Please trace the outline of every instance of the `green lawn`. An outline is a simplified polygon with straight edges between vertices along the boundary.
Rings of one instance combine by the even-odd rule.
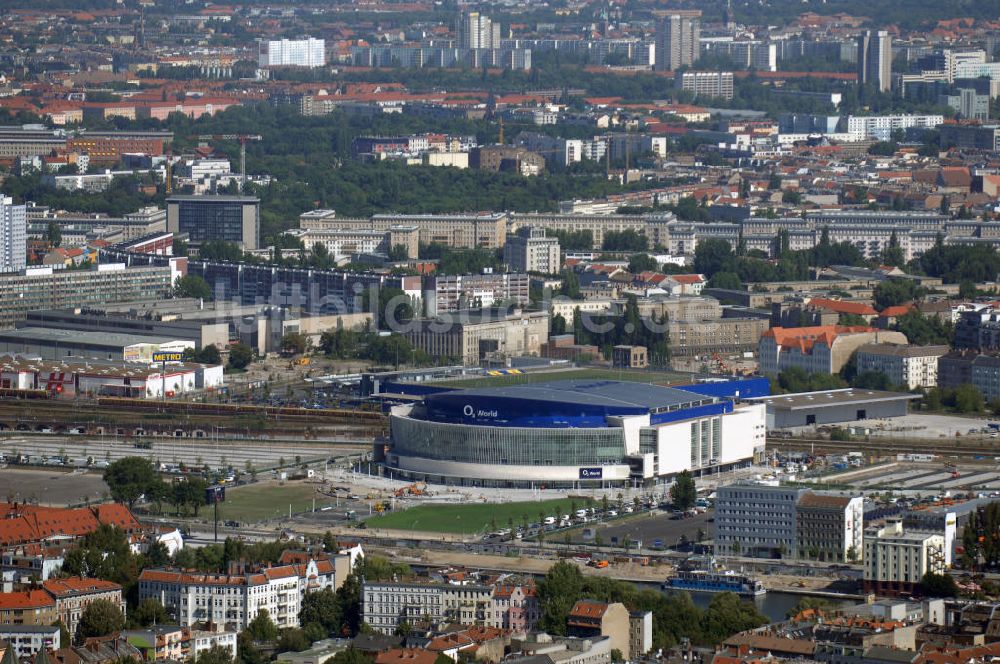
[[[225,502],[219,505],[219,520],[235,520],[245,523],[249,523],[282,516],[287,517],[290,504],[293,514],[309,511],[313,508],[313,498],[316,498],[316,509],[329,504],[334,504],[334,500],[318,493],[316,489],[319,485],[300,482],[289,482],[282,486],[275,484],[254,484],[227,490]],[[210,505],[202,510],[211,510]]]
[[[424,505],[367,519],[367,527],[447,533],[472,534],[492,530],[494,520],[497,528],[508,527],[512,518],[514,525],[520,525],[526,516],[529,523],[538,522],[540,510],[546,516],[558,516],[571,513],[572,503],[576,503],[578,509],[591,502],[583,499],[560,499],[536,502],[490,503],[455,505]]]
[[[667,383],[682,383],[690,380],[690,375],[663,371],[623,370],[596,368],[577,369],[528,373],[516,375],[484,376],[471,378],[447,380],[433,383],[434,386],[463,388],[500,387],[515,385],[544,383],[560,380],[617,380],[631,382],[666,384]]]

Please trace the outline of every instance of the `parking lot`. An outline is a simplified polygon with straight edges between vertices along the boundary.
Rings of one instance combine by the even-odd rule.
[[[658,510],[629,517],[611,520],[586,525],[595,529],[595,534],[603,543],[613,545],[622,545],[627,541],[635,548],[676,548],[685,542],[698,542],[700,530],[701,539],[711,539],[712,533],[713,511],[682,517]],[[572,542],[595,542],[584,538],[584,528],[575,528],[570,532]]]
[[[92,466],[100,467],[107,463],[128,456],[140,456],[148,458],[157,464],[200,466],[206,465],[214,469],[230,467],[240,471],[251,467],[258,470],[303,463],[321,463],[326,459],[358,453],[356,449],[340,448],[334,445],[320,444],[264,442],[255,439],[244,441],[209,439],[202,440],[170,439],[142,441],[148,448],[137,447],[135,443],[112,437],[95,438],[85,437],[66,437],[39,435],[0,438],[0,453],[8,457],[20,455],[29,456],[32,464],[44,465],[43,458],[60,457],[69,458],[69,465],[86,465],[89,458]]]
[[[68,469],[25,469],[8,467],[0,471],[0,497],[7,501],[28,501],[50,506],[66,506],[100,501],[108,494],[108,489],[99,473],[74,472]]]
[[[931,461],[921,462],[901,462],[885,464],[871,468],[826,476],[821,479],[827,483],[852,486],[872,493],[889,490],[900,492],[929,493],[946,491],[957,492],[991,492],[1000,491],[1000,463],[990,459],[977,462],[957,463],[940,456]]]

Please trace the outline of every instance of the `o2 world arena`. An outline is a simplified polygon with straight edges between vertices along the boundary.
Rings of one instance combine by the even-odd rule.
[[[385,474],[395,478],[460,486],[564,488],[599,486],[650,485],[667,482],[684,469],[697,474],[723,471],[749,464],[756,454],[762,454],[765,443],[765,405],[740,400],[770,394],[767,379],[751,379],[671,387],[603,380],[566,380],[534,385],[442,391],[425,395],[421,402],[392,407],[389,443],[376,446],[376,460],[382,463]]]

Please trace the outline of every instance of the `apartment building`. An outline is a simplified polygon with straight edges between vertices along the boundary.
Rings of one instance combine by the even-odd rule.
[[[419,250],[419,230],[417,226],[394,226],[385,231],[362,229],[333,229],[313,230],[299,229],[287,231],[286,234],[299,239],[307,251],[311,251],[318,245],[322,245],[334,260],[340,260],[359,254],[387,254],[393,247],[402,246],[409,258],[416,258]]]
[[[0,593],[0,625],[25,625],[50,626],[59,619],[55,599],[48,593],[40,589]]]
[[[668,320],[666,325],[668,333],[668,346],[672,355],[683,356],[699,355],[709,353],[722,353],[751,352],[756,350],[763,334],[769,329],[768,319],[753,317],[720,317],[713,319]]]
[[[326,64],[325,43],[324,39],[305,38],[293,40],[287,39],[260,41],[259,46],[259,66],[263,68],[279,66],[287,66],[313,68],[322,67]]]
[[[730,100],[734,97],[734,77],[732,72],[700,71],[686,71],[675,76],[675,86],[691,93],[697,98],[701,97],[720,98]]]
[[[905,530],[902,521],[893,521],[883,526],[870,529],[864,533],[864,568],[863,579],[866,592],[875,592],[879,594],[893,594],[910,595],[917,589],[924,575],[929,572],[941,574],[946,572],[945,540],[944,535],[936,532],[912,531]]]
[[[904,386],[908,389],[937,386],[938,366],[938,359],[948,353],[950,348],[946,345],[916,346],[881,343],[877,344],[866,344],[858,348],[856,355],[857,373],[873,372],[884,373],[892,385]]]
[[[508,233],[504,249],[504,261],[513,272],[529,273],[552,274],[558,273],[561,267],[559,238],[547,236],[545,228],[537,228],[528,227],[519,229],[516,233]]]
[[[720,487],[717,491],[715,533],[717,553],[766,557],[778,554],[786,558],[812,559],[833,562],[843,562],[863,556],[863,500],[856,498],[817,493],[807,489],[751,483],[747,482]]]
[[[590,600],[578,600],[567,615],[567,631],[570,636],[586,637],[603,636],[608,638],[612,649],[618,649],[627,662],[631,658],[630,643],[630,613],[622,603],[609,603]]]
[[[886,141],[890,139],[893,131],[914,128],[934,129],[944,123],[944,116],[934,114],[926,115],[906,114],[904,115],[878,116],[848,116],[847,121],[847,132],[852,135],[858,140],[871,139]]]
[[[162,299],[172,292],[174,280],[178,274],[173,265],[127,268],[123,265],[104,264],[93,270],[55,270],[50,267],[27,268],[24,272],[0,275],[0,298],[5,304],[0,310],[0,329],[9,329],[26,317],[28,312],[34,310],[98,306],[141,299]]]
[[[0,640],[12,648],[16,654],[22,661],[26,658],[32,658],[40,651],[54,651],[70,644],[61,644],[60,629],[58,625],[21,625],[1,624],[0,629]]]
[[[14,272],[25,269],[27,262],[26,242],[27,238],[27,218],[25,205],[15,205],[12,198],[5,196],[0,196],[0,273]]]
[[[524,273],[498,273],[471,275],[438,275],[426,278],[423,287],[423,299],[427,315],[432,316],[467,309],[487,308],[505,302],[523,306],[529,303],[530,276]]]
[[[406,583],[391,582],[373,583],[365,582],[362,586],[362,617],[364,622],[379,632],[390,634],[401,624],[429,619],[433,623],[449,622],[470,625],[494,626],[492,603],[493,588],[485,585],[465,585]]]
[[[71,637],[75,635],[82,614],[91,603],[98,600],[106,600],[119,608],[125,615],[126,607],[121,586],[115,583],[98,579],[77,577],[51,578],[42,583],[42,588],[55,599],[57,615],[68,631]]]
[[[416,319],[410,323],[404,334],[411,344],[436,358],[449,358],[470,365],[477,365],[485,359],[499,359],[526,355],[535,356],[540,354],[542,345],[548,341],[549,321],[549,312],[515,311],[508,315],[488,310],[445,313],[435,318]]]
[[[144,569],[139,578],[139,600],[151,598],[160,602],[180,626],[190,626],[197,623],[208,622],[238,630],[244,629],[262,609],[267,610],[271,618],[281,628],[298,626],[298,616],[302,599],[307,592],[327,588],[336,589],[349,572],[347,564],[336,565],[335,559],[348,557],[337,556],[328,558],[310,559],[306,562],[275,566],[234,574],[206,574],[160,569]]]
[[[759,341],[758,350],[760,373],[767,375],[776,375],[792,367],[798,367],[809,373],[838,373],[858,348],[870,343],[887,343],[904,345],[908,343],[904,334],[894,331],[881,331],[865,326],[849,326],[833,325],[827,326],[792,328],[773,327],[764,332]]]
[[[457,623],[507,629],[516,632],[532,631],[540,617],[540,607],[534,586],[502,584],[493,586],[481,585],[460,585],[440,583],[366,582],[362,585],[362,616],[364,621],[380,632],[390,634],[402,623],[428,619],[433,623]]]
[[[145,662],[175,662],[194,661],[201,654],[214,647],[226,649],[235,657],[237,650],[237,631],[210,631],[194,630],[187,626],[165,625],[155,625],[147,628],[126,630],[122,634],[128,643],[140,651]]]
[[[891,86],[892,60],[892,38],[887,31],[877,31],[869,30],[858,36],[857,48],[858,82],[863,85],[870,85],[880,92],[887,92]]]
[[[655,50],[655,71],[675,71],[683,66],[689,66],[698,60],[700,53],[701,11],[689,11],[672,13],[662,19],[657,26]]]
[[[516,633],[524,633],[534,628],[540,618],[540,606],[538,600],[536,588],[532,585],[498,585],[493,587],[492,602],[492,617],[490,621],[490,626],[509,630]]]

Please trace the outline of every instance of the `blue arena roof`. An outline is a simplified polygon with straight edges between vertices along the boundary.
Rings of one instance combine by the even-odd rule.
[[[579,428],[606,427],[609,417],[649,415],[653,423],[732,411],[732,403],[713,396],[698,394],[680,389],[639,383],[601,380],[565,380],[541,384],[459,390],[427,395],[424,400],[422,417],[433,421],[484,426]]]
[[[633,407],[651,411],[663,408],[680,407],[703,403],[713,398],[675,388],[632,382],[604,380],[564,380],[544,383],[514,386],[476,388],[461,390],[455,393],[465,396],[514,398],[568,404],[599,406]]]

